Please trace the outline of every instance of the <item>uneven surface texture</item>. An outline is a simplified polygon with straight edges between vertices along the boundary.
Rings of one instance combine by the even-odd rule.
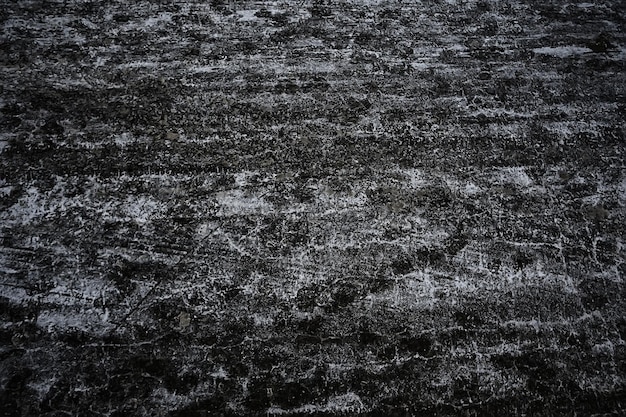
[[[0,1],[0,416],[326,416],[623,415],[626,411],[626,298],[624,252],[626,185],[624,126],[626,77],[625,6],[621,1],[396,1],[268,2],[72,0]]]

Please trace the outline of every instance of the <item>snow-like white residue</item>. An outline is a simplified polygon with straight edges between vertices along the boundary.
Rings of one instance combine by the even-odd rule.
[[[4,150],[4,149],[8,147],[8,141],[6,140],[1,140],[0,138],[0,152],[1,154]]]
[[[28,224],[39,218],[42,218],[50,209],[45,207],[46,205],[45,197],[40,194],[38,189],[34,187],[30,187],[26,191],[25,195],[20,198],[10,209],[4,213],[8,214],[9,219],[14,221],[22,225]]]
[[[151,17],[145,20],[144,23],[145,26],[149,27],[157,25],[161,23],[171,23],[172,19],[172,15],[171,13],[163,12],[154,17]]]
[[[361,399],[359,395],[353,392],[348,392],[344,394],[329,397],[325,405],[311,404],[306,404],[294,409],[287,410],[280,407],[273,406],[266,410],[267,415],[279,415],[297,413],[311,414],[318,412],[326,413],[330,412],[337,413],[361,413],[367,411],[367,408]]]
[[[418,169],[410,168],[411,169],[406,169],[399,171],[409,182],[411,188],[423,188],[428,182],[424,177],[424,172]]]
[[[189,72],[194,73],[211,73],[217,71],[218,67],[211,65],[207,65],[209,66],[193,66],[189,68]]]
[[[108,311],[95,308],[84,308],[80,309],[63,311],[42,311],[37,318],[37,326],[49,332],[54,332],[59,330],[64,331],[71,329],[80,330],[92,333],[97,329],[103,331],[112,325],[103,319],[108,316]]]
[[[105,281],[92,276],[86,277],[73,277],[70,286],[65,278],[60,278],[55,286],[41,300],[50,303],[55,303],[66,306],[75,305],[92,306],[92,303],[96,300],[106,301],[106,298],[115,290]]]
[[[84,18],[80,18],[82,19],[80,20],[83,25],[89,29],[93,30],[97,30],[98,29],[98,25],[95,24],[88,19]]]
[[[564,58],[591,52],[589,48],[585,47],[573,46],[560,46],[556,47],[544,47],[532,49],[535,54],[547,55],[559,58]]]
[[[143,196],[138,197],[128,197],[122,207],[123,213],[137,223],[141,225],[147,223],[152,216],[163,209],[163,204],[151,198]]]
[[[482,192],[482,189],[472,181],[468,181],[458,180],[454,178],[448,177],[449,178],[444,178],[444,180],[449,189],[455,194],[459,194],[465,196],[473,196]]]
[[[323,47],[324,45],[324,41],[320,39],[314,38],[310,37],[312,38],[296,39],[293,43],[293,47],[296,48],[308,48]]]
[[[150,61],[134,61],[136,62],[131,62],[118,65],[118,69],[143,68],[153,68],[158,66],[158,63]]]
[[[333,62],[321,60],[317,60],[309,59],[311,60],[302,61],[295,65],[286,65],[281,62],[272,62],[264,63],[263,68],[263,74],[271,73],[276,74],[311,73],[316,74],[337,72],[337,65]]]
[[[259,11],[257,10],[241,10],[236,12],[239,17],[238,21],[243,22],[247,22],[256,21],[260,19],[255,14]]]
[[[364,411],[365,407],[361,399],[357,394],[352,392],[347,393],[342,395],[334,396],[329,398],[326,407],[326,411],[351,411],[355,412],[360,411]]]
[[[622,207],[626,206],[626,177],[623,177],[618,187],[618,197],[619,201],[622,206]]]
[[[228,190],[216,194],[217,203],[220,207],[220,213],[223,215],[241,215],[257,213],[259,212],[266,213],[273,209],[272,205],[260,197],[253,195],[248,195],[240,190]]]
[[[513,184],[522,187],[528,187],[534,184],[532,180],[525,171],[524,167],[507,167],[497,170],[494,174],[494,182],[497,184]]]
[[[136,137],[134,137],[131,133],[125,132],[123,133],[115,136],[114,139],[116,145],[122,147],[127,146],[125,145],[131,144],[137,141]]]
[[[595,356],[599,356],[603,355],[611,357],[614,355],[615,345],[609,340],[604,341],[604,342],[596,344],[592,347],[592,354]]]
[[[151,28],[158,25],[167,24],[172,22],[172,14],[168,12],[162,12],[155,16],[147,18],[142,21],[130,21],[119,28],[123,31],[129,31],[148,28]]]
[[[3,186],[5,187],[0,187],[0,196],[6,196],[10,194],[13,191],[14,187],[12,186]]]
[[[367,196],[362,192],[354,195],[350,195],[346,193],[339,194],[333,193],[323,193],[319,193],[318,200],[323,206],[330,206],[331,208],[325,211],[323,215],[333,214],[345,209],[348,209],[365,206],[367,203]]]
[[[249,184],[249,180],[253,177],[259,173],[255,171],[242,171],[234,174],[235,184],[239,187],[244,187]]]
[[[472,182],[468,182],[465,186],[462,191],[464,195],[470,196],[475,195],[481,192],[481,189],[477,185]]]

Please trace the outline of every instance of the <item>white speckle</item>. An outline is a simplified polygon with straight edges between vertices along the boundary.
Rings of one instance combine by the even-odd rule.
[[[128,197],[123,206],[124,214],[140,225],[148,222],[151,217],[161,209],[163,205],[153,199],[142,196],[140,197]]]
[[[259,19],[255,14],[257,13],[257,10],[241,10],[236,12],[239,17],[238,21],[243,22],[248,22],[260,20]]]
[[[189,68],[189,71],[193,73],[209,73],[217,71],[218,68],[214,66],[195,66]]]
[[[126,132],[123,133],[119,135],[116,135],[114,140],[116,145],[123,147],[134,142],[136,142],[136,138],[131,134]]]
[[[624,177],[620,183],[619,185],[618,192],[618,197],[619,201],[622,206],[626,206],[626,177]]]
[[[359,207],[363,207],[367,202],[367,196],[362,192],[355,195],[351,195],[346,193],[337,194],[330,192],[328,193],[320,193],[318,197],[320,203],[321,203],[325,206],[329,206],[330,208],[322,213],[325,215],[334,214],[344,210]]]
[[[592,51],[588,48],[584,47],[572,46],[561,46],[557,47],[545,47],[532,49],[535,54],[546,55],[555,57],[560,58],[564,58],[576,55],[579,55],[590,52]]]
[[[10,194],[13,191],[14,187],[12,186],[7,186],[3,187],[0,187],[0,196],[6,196]]]
[[[98,26],[89,20],[85,18],[82,18],[81,21],[82,24],[86,27],[92,30],[94,30],[98,29]]]
[[[331,397],[328,400],[326,408],[327,411],[346,411],[355,412],[364,411],[365,407],[361,399],[357,394],[352,392],[347,393],[342,395]]]
[[[86,331],[90,331],[89,320],[84,312],[75,311],[77,312],[43,311],[37,316],[37,326],[46,330],[51,333],[52,333],[59,329],[67,330],[70,329],[76,329]]]
[[[201,240],[208,236],[212,230],[213,229],[211,225],[206,223],[202,223],[197,227],[196,232],[196,239]]]
[[[243,187],[249,184],[249,178],[253,177],[256,173],[256,172],[247,171],[244,171],[234,174],[235,184],[239,187]]]
[[[465,186],[463,190],[463,193],[468,196],[472,196],[477,194],[481,192],[481,191],[480,187],[479,187],[472,182],[468,182]]]
[[[267,326],[271,325],[274,321],[271,317],[256,313],[252,315],[252,316],[255,326]]]
[[[407,169],[400,172],[409,180],[411,188],[421,188],[428,183],[425,179],[422,171],[417,169]]]
[[[612,357],[614,354],[614,346],[612,342],[608,340],[604,342],[597,344],[592,347],[592,352],[594,356],[597,356],[604,355]]]
[[[155,62],[147,61],[137,61],[133,62],[122,64],[118,66],[118,69],[141,68],[154,68],[158,66],[159,65]]]
[[[224,368],[220,366],[221,367],[217,370],[211,373],[210,376],[214,378],[225,379],[229,378],[228,377],[228,375]]]
[[[277,415],[297,413],[311,414],[316,412],[329,413],[327,412],[340,413],[361,413],[367,411],[367,408],[359,396],[353,392],[348,392],[344,394],[329,397],[325,405],[313,404],[306,404],[294,409],[286,410],[275,405],[267,410],[267,415]]]
[[[508,167],[497,170],[494,176],[494,182],[497,184],[512,184],[516,185],[520,187],[528,187],[534,184],[532,180],[525,171],[525,167]]]
[[[172,18],[172,14],[170,13],[160,13],[158,16],[149,18],[144,21],[144,25],[147,27],[151,27],[163,23],[171,23]]]
[[[40,194],[38,189],[34,187],[31,187],[26,190],[26,194],[19,199],[17,203],[12,206],[8,212],[11,219],[22,225],[29,224],[39,218],[42,218],[46,213],[46,206],[45,197]]]
[[[254,195],[246,195],[242,190],[230,190],[217,193],[216,196],[217,202],[221,209],[220,211],[222,215],[230,215],[237,214],[241,215],[246,214],[251,214],[261,212],[268,212],[273,209],[272,205],[261,198]]]
[[[415,61],[416,62],[411,62],[411,67],[416,70],[425,70],[433,66],[431,63]]]

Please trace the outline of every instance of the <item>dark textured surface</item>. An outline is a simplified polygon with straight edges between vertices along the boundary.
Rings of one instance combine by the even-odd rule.
[[[141,416],[356,415],[381,416],[621,415],[625,413],[626,327],[623,244],[626,186],[624,163],[625,16],[623,2],[501,1],[308,2],[68,1],[3,1],[0,11],[0,228],[0,416]]]

